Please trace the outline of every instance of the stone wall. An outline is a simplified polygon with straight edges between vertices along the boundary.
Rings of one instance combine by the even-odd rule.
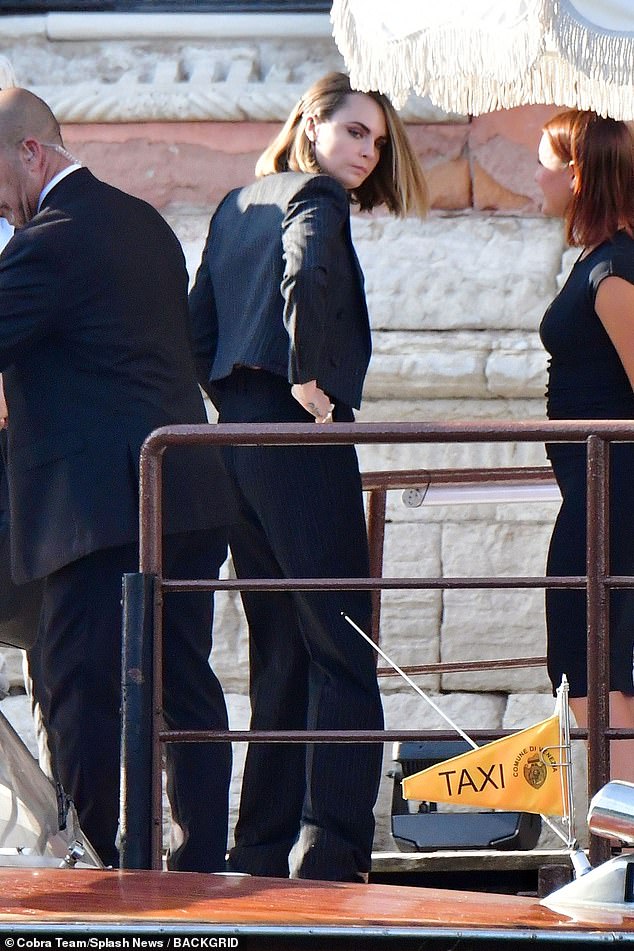
[[[365,273],[374,338],[374,352],[360,421],[544,418],[545,357],[536,334],[540,318],[567,263],[560,224],[540,217],[534,176],[540,128],[553,107],[529,107],[473,118],[444,115],[416,98],[404,108],[410,136],[428,176],[434,205],[428,220],[395,221],[383,214],[353,216],[354,238]],[[63,122],[66,146],[99,176],[151,202],[167,217],[182,241],[193,278],[212,210],[228,189],[251,179],[255,160],[303,88],[326,69],[342,67],[325,18],[213,17],[50,15],[46,17],[5,18],[0,51],[11,60],[18,82],[44,96]],[[389,501],[384,575],[541,575],[557,501],[405,507],[400,492],[392,492]],[[540,655],[545,651],[543,596],[540,590],[384,592],[381,644],[399,665]],[[543,667],[427,676],[419,684],[465,729],[521,728],[553,711],[550,689]],[[364,470],[546,464],[542,445],[492,443],[363,447],[359,452]],[[246,637],[238,596],[219,596],[213,661],[229,695],[233,727],[244,728],[248,722]],[[398,678],[386,678],[382,684],[388,729],[443,727],[439,717]],[[13,697],[3,703],[29,739],[18,656],[8,651],[0,656]],[[390,848],[388,779],[381,793],[376,848]],[[584,816],[584,756],[577,750],[579,815]],[[241,758],[239,754],[233,801],[237,795]]]

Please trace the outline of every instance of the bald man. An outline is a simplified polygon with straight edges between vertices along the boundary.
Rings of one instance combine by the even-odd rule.
[[[119,793],[121,580],[124,573],[138,571],[138,467],[140,446],[149,432],[162,425],[207,421],[196,379],[187,330],[187,273],[179,241],[159,214],[147,204],[96,179],[64,147],[58,123],[46,103],[24,89],[0,91],[0,213],[17,229],[0,257],[0,361],[9,412],[9,472],[12,527],[12,571],[17,582],[44,577],[44,601],[37,644],[31,656],[35,690],[45,716],[54,772],[77,806],[82,827],[106,864],[115,866]],[[216,577],[226,554],[226,523],[232,519],[233,505],[220,459],[214,450],[198,449],[166,453],[164,515],[164,571],[171,578]],[[228,745],[197,744],[168,747],[168,787],[180,840],[168,864],[181,870],[212,871],[224,868],[231,755]],[[164,610],[164,715],[170,729],[227,728],[223,691],[208,662],[211,645],[211,597],[205,593],[167,595]]]

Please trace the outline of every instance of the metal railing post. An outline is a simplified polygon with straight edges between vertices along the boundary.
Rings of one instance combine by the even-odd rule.
[[[383,489],[373,489],[369,491],[368,512],[368,539],[370,562],[370,577],[381,578],[383,571],[386,505],[387,501],[387,492]],[[374,642],[378,645],[380,637],[381,589],[376,589],[371,592],[372,610],[371,635]]]
[[[165,445],[152,453],[145,443],[141,451],[140,465],[139,562],[140,571],[155,577],[153,597],[153,635],[152,642],[153,666],[151,684],[151,818],[152,838],[150,867],[156,869],[162,868],[162,817],[163,813],[162,792],[162,747],[160,735],[163,728],[163,687],[162,668],[163,620],[162,527],[163,475],[162,464]]]
[[[151,733],[152,729],[153,611],[154,577],[141,573],[124,574],[123,585],[121,735],[120,798],[121,805],[120,826],[120,867],[126,869],[148,869],[152,867],[152,750]]]
[[[610,744],[605,732],[609,726],[609,695],[610,673],[609,620],[610,593],[605,581],[609,571],[609,443],[594,434],[587,439],[587,544],[586,548],[587,602],[587,661],[588,683],[587,711],[588,725],[588,791],[590,797],[610,780]],[[590,863],[596,865],[610,857],[610,842],[606,839],[590,835]]]

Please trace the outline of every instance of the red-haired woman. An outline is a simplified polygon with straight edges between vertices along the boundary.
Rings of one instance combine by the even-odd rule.
[[[571,110],[556,115],[545,125],[539,148],[539,167],[535,178],[542,192],[544,213],[564,219],[568,243],[581,251],[567,281],[546,312],[540,328],[541,339],[550,356],[547,398],[549,419],[634,419],[634,137],[627,123],[599,117],[594,112]],[[563,499],[551,540],[547,571],[552,577],[586,574],[586,450],[583,444],[557,443],[546,446]],[[570,683],[571,706],[580,725],[587,726],[587,628],[585,591],[578,589],[549,589],[546,594],[549,675],[555,690],[565,672]],[[610,593],[610,696],[611,724],[616,727],[634,727],[634,589],[619,589]],[[622,443],[611,447],[610,503],[610,571],[617,575],[634,575],[634,444]],[[634,781],[634,742],[620,740],[612,743],[612,776]]]

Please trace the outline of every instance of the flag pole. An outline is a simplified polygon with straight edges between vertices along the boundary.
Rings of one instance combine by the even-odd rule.
[[[575,837],[574,833],[575,821],[574,796],[572,765],[572,753],[570,731],[570,713],[568,700],[569,690],[569,685],[566,675],[563,673],[561,684],[557,691],[560,724],[561,747],[567,761],[561,766],[568,766],[567,770],[562,769],[561,779],[562,785],[562,793],[565,797],[567,802],[567,814],[569,839],[571,848],[575,847]]]
[[[426,694],[414,682],[345,612],[341,612],[342,616],[351,627],[366,640],[371,647],[387,662],[424,701],[429,705],[474,749],[478,749],[478,744],[464,731]],[[560,829],[545,814],[540,814],[541,818],[556,836],[562,840],[571,853],[571,860],[577,877],[584,872],[578,869],[575,860],[575,855],[579,853],[585,858],[584,854],[574,840],[571,842],[570,827],[567,834]],[[570,742],[569,733],[569,717],[568,720],[568,755],[569,771],[571,774]],[[570,798],[568,798],[568,810],[570,814]],[[585,872],[590,868],[589,864]],[[567,711],[567,702],[565,706]]]
[[[461,729],[448,715],[444,713],[434,701],[419,688],[417,684],[394,662],[387,655],[349,616],[342,612],[342,616],[405,681],[425,701],[474,749],[478,749],[478,744]]]
[[[563,673],[561,684],[557,691],[558,702],[560,706],[559,712],[562,750],[565,751],[566,761],[562,766],[567,766],[566,773],[566,785],[562,792],[566,795],[568,810],[568,835],[571,860],[576,878],[579,878],[590,871],[592,867],[583,849],[579,846],[575,834],[575,817],[571,735],[570,730],[569,685],[567,676]],[[564,770],[562,769],[562,783],[564,783]]]

